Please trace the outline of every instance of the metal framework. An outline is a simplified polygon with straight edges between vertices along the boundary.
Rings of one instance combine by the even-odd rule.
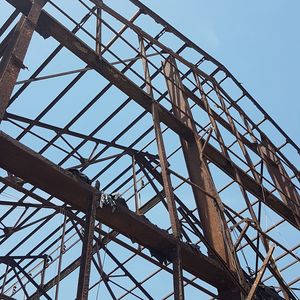
[[[300,149],[273,120],[226,68],[138,0],[106,1],[94,0],[57,1],[53,0],[8,0],[0,2],[7,12],[7,20],[1,20],[0,37],[0,168],[1,193],[0,204],[0,299],[9,299],[299,299],[299,251],[300,207],[298,165]]]

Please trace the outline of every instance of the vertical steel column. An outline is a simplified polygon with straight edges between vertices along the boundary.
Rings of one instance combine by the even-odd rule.
[[[67,217],[68,216],[64,215],[64,219],[62,231],[61,240],[60,250],[58,262],[58,272],[57,270],[58,279],[56,287],[55,296],[55,300],[58,300],[59,298],[59,294],[60,278],[62,262],[63,253],[64,253],[65,236],[66,228]]]
[[[160,124],[158,107],[153,103],[152,110],[153,120],[157,144],[160,163],[165,194],[167,201],[168,210],[170,218],[171,224],[172,232],[175,238],[179,240],[181,233],[181,229],[177,213],[176,205],[174,196],[172,186],[170,175],[168,169],[167,157],[166,154]],[[180,300],[184,299],[183,277],[182,270],[182,264],[180,252],[180,247],[178,243],[174,254],[173,265],[174,296],[176,300]]]
[[[174,115],[186,125],[193,130],[194,136],[189,142],[181,138],[181,143],[190,179],[194,183],[209,193],[208,194],[213,195],[214,199],[193,186],[193,192],[197,206],[204,234],[212,248],[217,252],[224,261],[230,270],[238,277],[241,284],[244,285],[244,278],[237,259],[234,252],[233,243],[228,229],[223,211],[224,209],[220,198],[215,187],[208,168],[207,161],[203,158],[202,147],[191,112],[190,107],[184,94],[184,89],[176,63],[174,58],[169,57],[163,65],[163,71],[165,76]],[[223,299],[230,296],[231,299],[241,299],[240,292],[236,290],[232,290],[229,286],[227,291],[219,291]]]
[[[78,283],[77,295],[76,300],[84,300],[88,299],[88,293],[90,274],[91,265],[91,261],[93,254],[93,242],[95,226],[95,219],[97,204],[97,196],[93,195],[89,200],[88,207],[86,213],[86,223],[84,229],[83,243],[80,268]]]
[[[102,7],[101,9],[102,0],[98,0],[99,6],[97,6],[96,15],[97,15],[96,26],[96,52],[100,57],[101,55],[101,51],[102,33]]]
[[[181,233],[181,229],[177,213],[175,201],[169,172],[168,171],[168,165],[163,140],[160,124],[158,107],[154,103],[152,106],[152,114],[159,156],[163,182],[165,194],[167,201],[167,205],[171,224],[172,232],[175,238],[179,240]],[[182,264],[180,251],[180,247],[178,244],[173,254],[173,274],[174,296],[176,300],[180,300],[184,299],[184,290],[183,281]],[[147,93],[153,98],[153,92],[150,73],[148,64],[144,42],[143,38],[139,36],[141,57],[143,66]]]
[[[18,24],[15,29],[10,42],[4,53],[3,57],[0,64],[0,122],[1,122],[5,113],[7,107],[9,103],[10,97],[14,87],[21,68],[24,69],[25,67],[23,63],[28,47],[37,23],[42,9],[47,0],[34,0],[30,10],[28,16],[22,16]]]
[[[136,170],[136,160],[134,154],[132,157],[132,164],[133,180],[134,195],[135,203],[135,210],[137,214],[140,214],[139,209],[139,201],[137,185]]]
[[[146,55],[146,51],[143,38],[140,36],[139,35],[140,49],[142,62],[144,71],[144,75],[145,79],[147,93],[152,97],[153,97],[153,91],[151,83],[151,78]]]

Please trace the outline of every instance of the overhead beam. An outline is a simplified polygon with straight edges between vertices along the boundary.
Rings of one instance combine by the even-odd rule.
[[[43,157],[2,132],[0,132],[0,167],[20,177],[66,203],[72,206],[72,208],[86,213],[87,205],[87,200],[98,191],[86,183],[80,181],[70,173],[57,166]],[[122,206],[118,206],[116,211],[112,212],[112,207],[105,206],[102,208],[97,208],[96,213],[96,219],[119,232],[133,239],[145,247],[155,249],[168,257],[177,246],[178,240],[163,230],[152,224],[142,216],[139,216]],[[186,243],[180,242],[182,263],[183,269],[212,285],[216,287],[222,287],[231,284],[231,279],[224,275],[223,269],[211,259],[200,253],[195,254]]]
[[[152,97],[145,92],[123,74],[104,59],[99,57],[96,52],[92,49],[60,23],[43,10],[40,15],[36,30],[45,37],[51,36],[72,52],[96,71],[112,83],[130,97],[147,111],[151,113],[153,103],[155,102]],[[300,229],[300,216],[295,213],[280,200],[266,189],[261,187],[256,181],[211,145],[208,143],[204,150],[204,154],[208,160],[212,162],[232,178],[236,179],[236,173],[238,173],[241,179],[241,183],[245,189],[259,199],[297,228]],[[181,137],[187,140],[193,139],[193,131],[163,107],[159,105],[159,110],[160,120],[164,123]],[[15,0],[5,0],[26,15],[31,9],[31,0],[25,0],[21,1]]]
[[[71,129],[63,128],[59,127],[42,122],[34,120],[17,115],[9,113],[6,113],[4,120],[16,120],[27,123],[28,124],[34,126],[51,130],[58,134],[63,134],[94,142],[97,144],[100,144],[115,148],[121,150],[128,153],[129,154],[133,155],[137,153],[138,153],[149,158],[149,159],[154,160],[158,158],[159,157],[148,152],[141,151],[134,148],[127,147],[116,143],[101,139],[85,134],[70,130]]]
[[[148,7],[139,0],[129,0],[134,4],[144,13],[145,13],[157,22],[157,23],[162,25],[166,30],[166,31],[170,32],[176,36],[185,43],[191,48],[197,52],[202,54],[206,59],[216,65],[217,70],[221,70],[225,72],[228,77],[232,79],[235,84],[239,87],[243,94],[247,96],[256,107],[261,111],[263,115],[267,116],[269,120],[272,124],[287,140],[300,154],[300,149],[298,145],[292,140],[290,138],[281,128],[267,113],[261,106],[248,92],[238,80],[231,74],[227,68],[202,49],[188,38],[181,33],[172,26]]]

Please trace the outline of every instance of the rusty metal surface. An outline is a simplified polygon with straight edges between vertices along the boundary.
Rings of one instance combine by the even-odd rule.
[[[281,299],[298,299],[297,278],[300,218],[299,211],[299,148],[225,67],[138,0],[125,0],[129,13],[123,11],[116,4],[98,0],[75,0],[71,6],[53,1],[6,0],[11,6],[6,19],[0,21],[1,92],[0,177],[1,186],[0,215],[0,297],[38,299],[42,296],[49,299],[58,299],[69,293],[70,297],[82,299],[103,297],[107,299],[188,299],[197,298],[242,299],[270,293]],[[121,203],[98,200],[117,192],[121,194]],[[25,62],[29,70],[22,69]]]
[[[142,106],[146,111],[151,112],[152,108],[153,99],[119,71],[103,59],[100,60],[96,53],[83,42],[61,25],[49,15],[42,12],[39,21],[37,29],[41,34],[51,35],[76,55],[124,92],[132,99]],[[241,170],[237,167],[233,166],[233,162],[225,158],[211,145],[207,145],[204,153],[207,155],[208,159],[221,168],[235,180],[235,171],[240,173],[241,180],[246,189],[262,200],[264,197],[261,191],[261,187]],[[161,121],[163,122],[182,137],[188,140],[193,137],[193,132],[179,120],[165,109],[161,108],[160,113]],[[300,215],[295,214],[278,199],[273,195],[269,194],[268,191],[264,191],[266,203],[287,219],[295,226],[299,226]],[[21,10],[22,4],[15,4]]]
[[[32,36],[34,31],[42,9],[45,3],[45,0],[35,0],[27,16],[22,16],[15,29],[10,39],[9,44],[4,53],[3,56],[0,67],[0,120],[2,120],[10,99],[11,94],[15,85],[17,78],[21,69],[25,69],[26,67],[23,62],[28,47]]]
[[[68,172],[64,171],[9,137],[3,133],[0,133],[0,149],[2,154],[0,161],[1,166],[14,174],[19,174],[21,177],[51,194],[62,200],[73,208],[86,212],[88,205],[88,199],[98,192],[90,186],[79,181]],[[177,243],[176,239],[172,237],[152,224],[141,216],[137,216],[133,213],[122,207],[118,207],[114,213],[110,207],[104,207],[100,210],[99,206],[96,213],[97,218],[102,222],[140,243],[143,246],[160,251],[168,258],[170,253]],[[214,285],[225,285],[226,279],[215,277],[215,274],[221,271],[220,267],[207,257],[199,253],[196,256],[190,248],[182,244],[181,254],[184,266],[187,270],[196,276],[205,280]],[[200,270],[203,266],[206,271],[204,272]]]

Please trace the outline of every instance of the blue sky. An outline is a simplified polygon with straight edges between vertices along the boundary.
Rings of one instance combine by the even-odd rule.
[[[300,9],[300,3],[296,0],[283,1],[275,0],[255,1],[227,0],[210,1],[198,0],[190,0],[184,3],[178,0],[165,0],[163,1],[142,1],[147,5],[227,67],[233,74],[286,132],[292,138],[299,144],[300,119],[299,115],[300,107],[297,89],[299,75],[297,71],[300,66],[300,38],[299,34],[300,20],[298,16]],[[4,0],[0,14],[0,19],[7,18],[6,14],[8,6]],[[119,5],[126,6],[126,0]],[[109,5],[111,0],[106,1]]]
[[[300,5],[299,1],[294,0],[286,1],[268,0],[262,1],[220,0],[216,1],[190,0],[185,2],[177,0],[152,1],[144,0],[143,2],[169,22],[175,27],[227,67],[232,73],[291,137],[299,144],[299,134],[300,124],[299,115],[300,107],[297,89],[298,77],[300,45],[299,29],[300,22],[298,15]],[[67,61],[64,60],[63,69],[68,70],[73,69],[74,65],[66,65]],[[95,91],[91,89],[84,91],[90,98]],[[56,81],[63,86],[65,81],[61,78]],[[119,0],[120,5],[126,5],[127,1]],[[6,5],[0,13],[1,22]],[[46,94],[51,97],[51,93],[56,93],[54,89]],[[114,2],[117,0],[106,0],[107,4]],[[53,41],[42,41],[46,44]],[[44,82],[48,87],[48,81]],[[71,5],[68,0],[66,4]]]
[[[281,1],[277,0],[252,1],[230,0],[217,0],[212,1],[194,0],[185,1],[173,0],[166,0],[162,1],[142,1],[157,12],[175,27],[227,67],[231,72],[244,86],[295,142],[299,144],[300,116],[300,99],[297,89],[299,85],[300,51],[300,37],[299,33],[300,23],[299,13],[300,9],[300,2],[296,0]]]

